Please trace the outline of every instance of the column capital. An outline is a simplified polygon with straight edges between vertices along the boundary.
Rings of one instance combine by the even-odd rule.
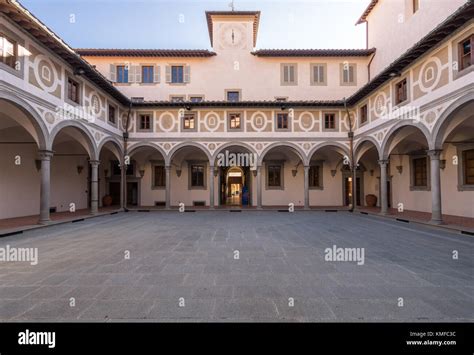
[[[385,165],[389,164],[389,160],[387,159],[381,159],[379,160],[378,161],[379,165],[383,166],[387,166]]]
[[[54,153],[53,151],[47,150],[39,150],[38,153],[39,158],[42,160],[49,160],[53,157]]]
[[[431,150],[427,150],[426,152],[428,156],[432,159],[438,160],[439,159],[442,152],[442,150],[440,149],[435,149]]]
[[[89,160],[89,164],[93,167],[98,167],[100,164],[100,160]]]
[[[171,170],[172,168],[172,166],[170,165],[165,165],[165,170]]]

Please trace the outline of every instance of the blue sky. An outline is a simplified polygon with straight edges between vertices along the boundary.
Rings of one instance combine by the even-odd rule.
[[[229,10],[229,0],[104,0],[20,0],[23,5],[71,46],[77,48],[143,48],[208,49],[210,45],[205,15],[205,10]],[[235,0],[235,10],[261,10],[261,18],[257,44],[257,48],[365,48],[365,25],[354,26],[356,21],[368,4],[370,0]]]

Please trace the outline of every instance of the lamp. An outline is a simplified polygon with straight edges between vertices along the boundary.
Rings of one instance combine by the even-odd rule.
[[[76,68],[74,71],[74,75],[79,76],[81,76],[85,74],[85,70],[82,68]]]
[[[390,74],[389,72],[389,76],[392,78],[399,77],[402,75],[398,72],[392,72]]]
[[[331,170],[331,176],[334,177],[335,177],[335,176],[337,172],[337,170],[335,169],[333,170]]]
[[[218,167],[214,167],[213,174],[214,172],[214,177],[217,177],[219,173],[219,168]]]
[[[293,169],[292,172],[292,176],[295,177],[296,177],[297,173],[297,169]]]
[[[140,169],[139,172],[141,178],[143,178],[144,174],[145,174],[145,170],[144,169]]]
[[[446,167],[446,159],[440,159],[440,169],[444,170]]]
[[[253,171],[252,169],[252,173],[254,177],[257,177],[257,169],[254,169]]]
[[[77,165],[77,173],[80,175],[82,172],[84,168],[82,165]]]
[[[396,167],[396,168],[400,175],[401,173],[402,175],[403,170],[403,166],[401,165],[397,166]]]
[[[40,159],[36,159],[35,161],[35,165],[38,172],[41,170],[41,161]]]
[[[104,177],[107,178],[108,176],[108,171],[109,173],[108,169],[104,169]]]
[[[372,168],[370,171],[370,176],[373,176],[374,175],[374,171]]]
[[[179,168],[176,169],[176,174],[178,178],[181,176],[182,170]]]

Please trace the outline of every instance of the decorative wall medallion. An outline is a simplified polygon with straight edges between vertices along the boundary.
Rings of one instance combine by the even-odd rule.
[[[312,131],[315,125],[316,121],[314,116],[313,113],[312,113],[308,111],[304,111],[306,112],[302,112],[299,116],[298,122],[301,129],[306,132],[311,131]]]
[[[206,114],[203,119],[203,123],[205,127],[208,131],[213,132],[217,130],[223,120],[217,113],[212,111]]]
[[[46,112],[44,115],[45,121],[50,124],[53,124],[55,122],[55,118],[54,114],[53,114],[50,112]]]
[[[38,83],[43,90],[49,93],[54,92],[60,84],[58,74],[53,63],[50,59],[43,55],[41,53],[35,57],[33,64],[34,73]]]
[[[174,130],[177,124],[177,120],[176,119],[172,113],[168,111],[166,111],[160,115],[157,123],[160,129],[161,130],[165,132],[170,132]]]
[[[377,117],[380,117],[386,114],[388,110],[387,109],[388,102],[387,101],[387,97],[385,93],[384,92],[380,92],[376,97],[374,101],[374,106],[373,108],[375,113]]]
[[[441,78],[442,64],[439,58],[435,57],[432,57],[422,65],[419,73],[418,82],[420,90],[425,93],[431,92],[433,88],[437,86]]]
[[[255,131],[259,132],[263,131],[266,127],[268,119],[264,112],[258,111],[251,115],[250,122],[252,127]]]

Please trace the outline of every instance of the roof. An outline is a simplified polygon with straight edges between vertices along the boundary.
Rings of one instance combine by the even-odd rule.
[[[345,103],[341,100],[334,100],[326,101],[318,100],[284,101],[279,101],[275,100],[269,101],[261,100],[263,101],[222,101],[203,101],[199,102],[181,101],[146,101],[135,104],[133,106],[146,107],[185,107],[189,106],[190,108],[199,107],[266,107],[271,108],[276,107],[280,108],[285,107],[289,108],[292,107],[343,107]]]
[[[83,76],[88,79],[103,90],[109,94],[122,104],[127,104],[131,101],[116,88],[112,85],[110,81],[106,78],[97,70],[93,66],[83,59],[69,46],[64,41],[26,9],[17,1],[11,0],[0,0],[0,13],[4,14],[12,21],[25,30],[38,41],[51,51],[57,55],[75,69],[82,69],[84,72]]]
[[[396,60],[348,99],[348,104],[352,106],[392,78],[391,73],[400,73],[406,68],[419,58],[431,50],[446,38],[462,27],[466,23],[474,18],[474,2],[470,1],[461,6],[460,8],[409,49]]]
[[[371,1],[368,6],[363,13],[356,23],[356,25],[366,22],[366,19],[367,17],[378,2],[380,0],[371,0]]]
[[[216,53],[208,50],[193,50],[171,49],[113,49],[91,48],[80,48],[75,50],[79,55],[84,56],[115,56],[138,57],[210,57],[216,55]]]
[[[208,28],[211,44],[213,47],[213,27],[212,16],[253,16],[253,46],[256,47],[258,29],[259,25],[260,17],[260,11],[206,11],[206,16],[207,20]]]
[[[263,49],[257,50],[252,52],[253,55],[261,57],[334,57],[347,56],[345,57],[354,56],[369,56],[375,52],[375,48],[370,49]]]

